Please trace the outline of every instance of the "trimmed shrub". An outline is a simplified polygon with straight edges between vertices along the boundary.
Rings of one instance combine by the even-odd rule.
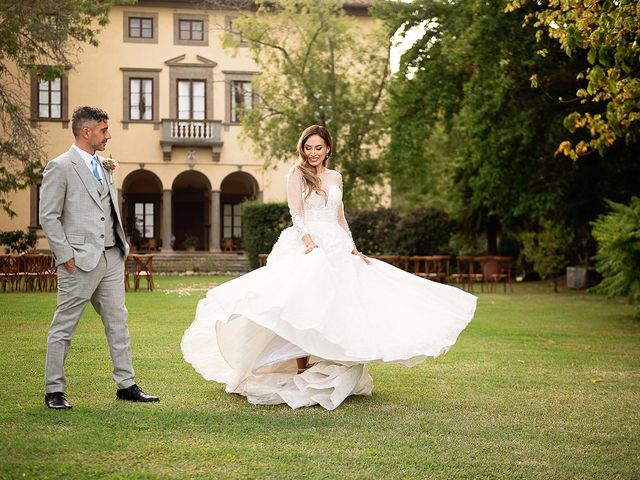
[[[19,231],[12,231],[0,232],[0,244],[6,245],[9,253],[23,253],[33,249],[37,242],[37,236],[35,232],[31,231],[26,232],[18,230]]]
[[[393,253],[401,255],[432,255],[449,253],[449,242],[454,230],[455,224],[443,210],[432,208],[422,208],[403,215],[395,229]]]
[[[243,242],[249,258],[250,264],[253,269],[258,268],[259,264],[259,260],[258,255],[262,253],[269,253],[277,240],[282,230],[291,225],[289,210],[287,203],[265,203],[254,201],[250,201],[242,204],[243,224]]]
[[[355,244],[359,250],[368,255],[375,255],[396,254],[395,247],[395,236],[399,219],[398,215],[394,210],[385,208],[380,208],[375,210],[368,210],[356,211],[352,214],[348,216],[348,222]]]
[[[454,228],[454,223],[444,211],[432,208],[421,209],[400,216],[394,209],[380,208],[375,210],[356,211],[348,216],[348,223],[357,248],[368,255],[424,255],[450,253],[448,245]],[[244,244],[252,268],[257,268],[259,263],[258,257],[259,253],[269,253],[282,230],[291,225],[288,207],[286,203],[271,203],[247,202],[243,204],[243,222]]]
[[[498,254],[500,255],[513,257],[514,259],[518,259],[520,255],[521,251],[521,245],[518,237],[511,233],[504,233],[500,238],[498,244]]]

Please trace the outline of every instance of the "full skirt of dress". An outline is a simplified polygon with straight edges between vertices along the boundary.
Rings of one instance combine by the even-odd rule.
[[[195,320],[185,333],[181,345],[184,357],[206,379],[226,384],[226,392],[244,395],[253,404],[286,403],[293,408],[318,404],[327,409],[335,409],[348,395],[371,395],[372,380],[365,366],[369,363],[397,363],[412,366],[430,357],[434,358],[447,352],[473,317],[477,298],[457,288],[424,279],[372,258],[370,265],[351,253],[351,239],[338,224],[327,222],[309,222],[313,238],[320,247],[305,256],[304,246],[293,228],[284,230],[269,257],[267,265],[214,288],[198,304]],[[297,376],[295,359],[309,355],[312,367]]]

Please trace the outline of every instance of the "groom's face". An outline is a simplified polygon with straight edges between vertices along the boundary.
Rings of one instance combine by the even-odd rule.
[[[111,136],[108,130],[108,121],[102,121],[100,122],[93,122],[88,124],[84,127],[87,140],[92,149],[99,151],[104,151],[106,147],[107,142],[111,137]]]

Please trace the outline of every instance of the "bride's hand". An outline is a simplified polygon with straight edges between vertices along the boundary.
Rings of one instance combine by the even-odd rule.
[[[308,245],[307,245],[305,250],[305,254],[308,254],[316,248],[319,248],[317,244],[313,243],[312,243]]]
[[[352,251],[352,254],[360,257],[366,264],[371,265],[371,262],[367,256],[362,253],[358,251],[354,248]]]

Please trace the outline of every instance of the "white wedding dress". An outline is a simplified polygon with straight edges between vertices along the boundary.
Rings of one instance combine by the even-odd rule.
[[[226,392],[244,395],[253,404],[286,403],[293,408],[318,404],[327,409],[335,409],[348,395],[371,395],[372,380],[367,370],[367,363],[400,363],[411,367],[427,358],[444,354],[473,317],[477,298],[457,288],[426,280],[373,258],[369,266],[361,257],[351,254],[353,242],[344,214],[342,199],[342,181],[339,172],[326,169],[320,177],[327,198],[314,192],[305,200],[301,171],[293,166],[288,175],[288,199],[294,225],[283,231],[268,258],[267,265],[212,289],[198,304],[195,320],[185,333],[181,344],[184,357],[206,379],[226,384]],[[312,367],[297,375],[296,358],[307,356]],[[302,237],[307,232],[319,247],[307,255]]]

